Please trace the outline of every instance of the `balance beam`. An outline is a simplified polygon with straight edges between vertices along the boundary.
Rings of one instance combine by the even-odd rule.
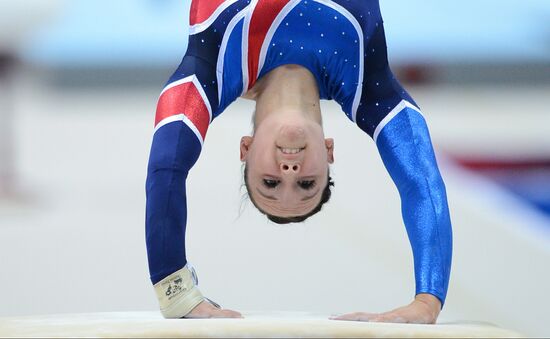
[[[184,338],[188,337],[199,338],[227,337],[237,338],[252,337],[256,338],[285,337],[315,338],[324,337],[336,338],[369,337],[439,337],[523,337],[519,333],[484,323],[443,323],[435,325],[401,324],[357,322],[328,320],[328,315],[315,315],[300,313],[243,313],[245,319],[186,319],[166,320],[162,318],[159,312],[122,312],[118,313],[101,313],[11,317],[0,318],[0,337],[167,337]]]

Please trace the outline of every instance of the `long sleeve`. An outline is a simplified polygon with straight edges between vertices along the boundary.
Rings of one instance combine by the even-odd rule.
[[[396,79],[389,66],[385,31],[378,1],[358,2],[345,2],[340,2],[353,14],[362,28],[364,41],[363,48],[363,73],[359,80],[361,84],[360,100],[356,106],[348,105],[352,97],[347,95],[341,100],[343,109],[351,119],[366,133],[374,139],[385,166],[397,187],[401,198],[403,219],[413,251],[416,283],[416,294],[427,293],[434,295],[444,304],[449,283],[452,252],[452,232],[445,187],[438,168],[426,123],[416,103]]]
[[[398,112],[383,128],[378,135],[376,142],[380,154],[385,166],[398,189],[401,198],[403,218],[413,252],[416,283],[416,294],[423,293],[428,293],[438,297],[443,305],[446,297],[450,275],[452,252],[452,231],[445,187],[437,165],[428,130],[425,120],[415,107],[410,104],[402,108],[397,108]]]
[[[154,135],[149,162],[146,189],[147,194],[146,213],[146,238],[150,275],[153,285],[170,274],[185,266],[187,261],[185,253],[185,227],[187,222],[186,181],[189,171],[199,157],[201,146],[193,132],[182,122],[175,122],[161,128]]]
[[[185,56],[180,66],[171,78],[160,96],[157,107],[154,135],[149,160],[146,187],[146,241],[150,275],[153,284],[185,266],[187,262],[185,247],[185,234],[187,219],[186,180],[191,169],[199,157],[208,126],[212,120],[212,107],[210,98],[216,96],[207,94],[208,89],[202,84],[211,83],[210,79],[215,78],[215,69],[203,61],[192,56]]]
[[[243,91],[242,49],[243,13],[249,2],[243,1],[224,1],[196,0],[192,2],[189,14],[189,31],[187,51],[180,65],[170,78],[160,96],[157,107],[154,136],[149,160],[146,187],[147,196],[146,213],[146,238],[150,275],[153,285],[187,264],[185,248],[185,232],[187,224],[186,191],[186,181],[191,169],[199,157],[209,124],[224,111],[226,107],[240,96]]]

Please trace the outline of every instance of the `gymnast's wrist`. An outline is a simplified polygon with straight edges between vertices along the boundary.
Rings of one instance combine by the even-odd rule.
[[[424,304],[424,305],[428,306],[431,311],[433,311],[436,316],[440,313],[442,305],[441,302],[438,297],[428,293],[420,293],[415,296],[415,302]]]
[[[165,318],[180,318],[184,317],[188,314],[199,304],[205,299],[200,292],[197,286],[197,280],[193,269],[188,265],[165,278],[154,286],[160,306],[161,312]]]

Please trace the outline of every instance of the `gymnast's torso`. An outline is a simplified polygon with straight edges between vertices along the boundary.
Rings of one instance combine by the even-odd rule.
[[[413,100],[395,79],[388,65],[385,36],[378,0],[349,1],[305,0],[194,0],[191,6],[188,50],[180,66],[168,82],[168,86],[184,79],[190,81],[194,78],[198,101],[205,101],[203,117],[193,117],[201,121],[196,124],[203,140],[208,124],[202,120],[212,120],[224,111],[233,101],[247,93],[263,76],[279,66],[293,64],[305,67],[315,77],[321,99],[336,100],[347,117],[372,137],[376,135],[376,129],[387,115],[399,105],[416,105]],[[157,124],[170,114],[162,106],[157,119]]]

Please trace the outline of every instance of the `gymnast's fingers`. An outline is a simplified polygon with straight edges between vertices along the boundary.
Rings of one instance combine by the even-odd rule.
[[[397,323],[407,323],[411,321],[409,319],[398,314],[396,314],[392,312],[388,313],[385,313],[371,318],[370,321],[373,322]]]
[[[355,313],[350,313],[338,316],[334,316],[329,318],[329,319],[334,320],[355,321],[369,321],[373,318],[378,316],[379,315],[375,313],[359,312],[353,312]]]
[[[242,318],[242,315],[238,312],[232,310],[226,309],[221,309],[214,306],[207,301],[203,301],[192,310],[189,314],[184,317],[187,318],[193,319],[204,318]]]
[[[222,309],[224,310],[218,310],[222,313],[221,314],[220,318],[243,318],[242,314],[236,311],[227,309]]]

